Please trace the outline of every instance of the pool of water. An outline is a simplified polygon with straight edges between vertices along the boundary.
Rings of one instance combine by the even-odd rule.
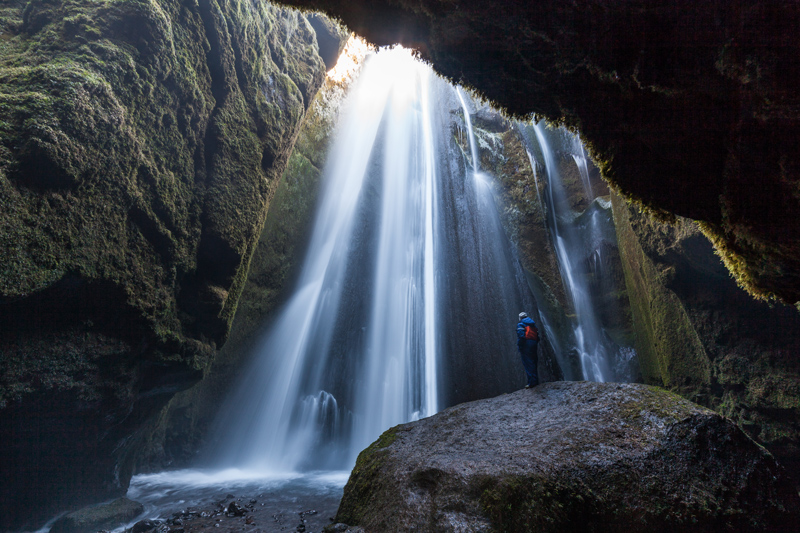
[[[220,471],[184,470],[134,476],[127,494],[129,499],[142,503],[145,507],[144,513],[114,532],[120,532],[143,519],[167,520],[179,513],[193,514],[204,513],[204,526],[187,527],[194,522],[184,520],[188,531],[206,527],[221,527],[228,530],[238,529],[264,531],[297,531],[301,523],[306,533],[319,532],[335,515],[349,475],[349,471],[335,471],[268,473],[231,469]],[[235,524],[225,515],[218,512],[235,500],[243,507],[247,507],[247,523],[245,517],[238,518]]]

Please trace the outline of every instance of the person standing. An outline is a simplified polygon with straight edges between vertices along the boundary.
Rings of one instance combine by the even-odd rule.
[[[529,318],[526,312],[519,313],[519,321],[517,325],[517,345],[527,377],[527,383],[525,388],[530,388],[539,384],[538,377],[538,355],[537,351],[539,338],[538,330],[533,320]]]

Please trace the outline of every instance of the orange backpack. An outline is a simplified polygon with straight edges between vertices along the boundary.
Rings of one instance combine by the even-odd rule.
[[[535,325],[526,325],[525,330],[525,339],[534,340],[539,341],[539,335],[538,330]]]

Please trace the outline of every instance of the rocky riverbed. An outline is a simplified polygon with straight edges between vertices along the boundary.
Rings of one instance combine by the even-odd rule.
[[[334,498],[322,498],[319,508],[309,508],[299,511],[304,507],[280,505],[261,494],[239,497],[229,495],[219,501],[216,505],[203,507],[191,507],[177,511],[166,519],[149,519],[139,521],[126,531],[133,533],[185,533],[202,531],[261,532],[295,531],[299,533],[308,533],[321,532],[323,528],[333,523],[336,502]]]
[[[76,511],[60,518],[52,524],[52,533],[89,533],[99,531],[112,531],[116,533],[174,533],[234,531],[239,532],[284,532],[319,533],[327,526],[332,525],[349,472],[326,472],[275,474],[230,470],[220,471],[181,470],[176,471],[134,476],[126,498]]]

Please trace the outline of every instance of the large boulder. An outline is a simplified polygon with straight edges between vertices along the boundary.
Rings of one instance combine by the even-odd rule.
[[[635,384],[557,382],[486,400],[459,405],[428,418],[390,429],[360,455],[345,492],[335,521],[362,526],[370,532],[393,531],[794,531],[800,526],[800,496],[773,457],[725,418],[659,388]]]

